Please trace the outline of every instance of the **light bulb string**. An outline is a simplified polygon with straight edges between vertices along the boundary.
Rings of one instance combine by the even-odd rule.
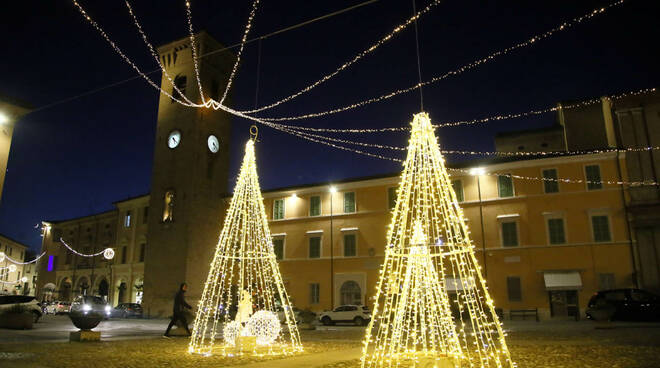
[[[297,92],[273,103],[257,108],[250,110],[243,110],[242,113],[250,114],[270,109],[277,106],[294,99],[308,92],[332,78],[348,68],[361,59],[374,51],[412,24],[416,22],[418,18],[427,13],[435,6],[439,4],[442,0],[435,0],[419,12],[414,12],[414,14],[404,22],[396,27],[386,35],[374,43],[369,47],[356,55],[350,60],[340,66],[334,71],[324,76],[320,79],[308,85],[304,88]]]
[[[97,253],[87,254],[79,252],[67,244],[63,238],[58,239],[62,245],[63,245],[69,250],[76,255],[89,258],[98,256],[103,254],[108,248],[106,248]]]
[[[236,73],[241,60],[242,53],[247,40],[248,35],[252,26],[252,22],[256,13],[257,8],[260,0],[254,0],[245,28],[238,53],[227,83],[223,94],[219,102],[221,104],[223,104],[226,98],[231,87]],[[197,63],[197,61],[194,62]]]
[[[190,0],[185,0],[186,14],[187,21],[188,25],[189,36],[191,45],[191,49],[193,62],[196,80],[197,83],[201,101],[203,104],[205,101],[205,97],[203,91],[200,75],[200,71],[199,67],[197,51],[197,45],[193,28],[192,20],[191,7]]]
[[[564,22],[548,31],[536,35],[522,42],[494,52],[484,57],[438,76],[434,77],[430,80],[405,88],[400,89],[375,97],[345,106],[332,109],[320,112],[294,116],[282,117],[260,117],[265,120],[274,121],[282,121],[299,120],[333,114],[365,106],[372,103],[379,102],[424,86],[438,82],[451,76],[455,76],[498,58],[513,51],[533,45],[538,41],[546,39],[554,34],[571,28],[581,23],[607,11],[609,9],[623,4],[626,0],[619,0],[605,6],[593,10],[583,15]],[[247,113],[258,112],[253,110],[243,111]]]
[[[149,41],[143,29],[128,0],[125,0],[125,4],[136,28],[145,44],[161,70],[163,74],[170,83],[175,91],[178,93],[178,96],[182,97],[189,106],[195,104],[190,100],[187,97],[176,85],[174,81],[171,77],[162,63],[158,54],[153,46]]]
[[[421,61],[419,41],[418,21],[416,17],[414,21],[415,39],[415,43],[417,67],[419,88],[420,100],[420,111],[424,111],[423,96],[423,91],[421,65]],[[416,0],[412,0],[412,6],[413,14],[416,14]]]
[[[468,120],[441,122],[433,125],[434,128],[456,127],[456,126],[480,124],[489,122],[520,118],[548,113],[562,110],[566,110],[590,106],[602,102],[601,98],[592,98],[581,102],[564,105],[559,105],[546,108],[514,113],[502,114]],[[362,129],[356,128],[318,128],[278,123],[289,129],[303,131],[334,133],[344,133],[359,134],[372,133],[395,132],[407,132],[411,129],[407,126],[376,128],[366,128]],[[658,90],[655,86],[651,88],[646,88],[610,95],[604,97],[611,100],[615,100],[654,93]],[[262,119],[265,121],[271,121],[267,119]]]
[[[31,261],[23,262],[16,260],[6,255],[5,254],[5,259],[6,259],[12,263],[14,264],[21,265],[26,265],[35,263],[42,257],[47,253],[45,252],[43,252],[43,253],[36,257],[32,260]]]

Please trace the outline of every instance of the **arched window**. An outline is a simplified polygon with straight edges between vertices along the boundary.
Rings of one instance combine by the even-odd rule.
[[[347,281],[342,284],[340,290],[341,298],[341,304],[346,305],[360,305],[362,301],[361,296],[361,291],[360,287],[357,282],[353,281]]]
[[[173,221],[173,210],[175,198],[175,194],[174,190],[167,190],[164,196],[164,205],[163,214],[162,218],[163,222],[169,222]]]
[[[174,86],[176,86],[176,88],[173,87],[171,95],[174,97],[171,101],[172,103],[174,102],[174,98],[181,100],[183,95],[187,94],[186,93],[187,77],[184,75],[179,75],[175,77],[174,82]]]

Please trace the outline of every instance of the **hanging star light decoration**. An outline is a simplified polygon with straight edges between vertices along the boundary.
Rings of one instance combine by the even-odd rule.
[[[513,367],[503,331],[480,270],[463,213],[459,205],[448,174],[428,114],[420,113],[414,116],[407,155],[387,240],[390,245],[386,251],[374,300],[373,317],[365,334],[361,367],[429,366],[440,367]]]
[[[253,140],[249,140],[245,147],[245,154],[233,196],[225,218],[224,223],[199,304],[188,352],[209,355],[217,352],[226,356],[242,354],[264,355],[290,354],[303,351],[293,312],[277,263],[257,175]],[[216,332],[224,327],[224,340],[216,346]],[[277,311],[284,314],[284,327],[280,326]],[[242,343],[241,339],[251,339],[255,344]],[[251,347],[247,352],[243,346]]]

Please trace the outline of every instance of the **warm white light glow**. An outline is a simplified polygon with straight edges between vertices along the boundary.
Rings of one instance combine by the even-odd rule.
[[[365,336],[361,364],[363,368],[415,366],[442,367],[490,367],[509,368],[513,367],[501,325],[480,270],[462,209],[459,205],[429,118],[425,112],[414,116],[408,150],[392,220],[386,239],[388,245],[373,300],[373,315]],[[428,239],[434,239],[436,244],[429,244]]]
[[[188,351],[204,355],[219,353],[226,356],[233,356],[237,354],[290,354],[302,351],[302,346],[291,304],[288,297],[272,245],[272,240],[257,174],[254,147],[254,143],[251,139],[245,146],[245,154],[234,191],[223,225],[198,307]],[[236,336],[255,336],[256,342],[252,348],[249,344],[236,343]],[[217,331],[224,325],[224,344],[214,347]],[[280,322],[275,313],[280,307],[284,310],[284,328],[280,328]]]
[[[337,192],[337,188],[335,186],[331,186],[329,189],[330,194],[331,193],[335,193]]]
[[[295,200],[296,199],[298,199],[298,197],[296,193],[293,193],[291,196],[291,198]]]
[[[8,266],[8,270],[10,274],[11,273],[16,272],[17,268],[16,265],[12,264]]]
[[[4,261],[6,257],[4,252],[0,251],[0,262],[3,262]]]
[[[114,258],[115,254],[114,250],[111,248],[106,248],[103,252],[103,257],[108,260]]]
[[[4,124],[8,122],[9,122],[9,118],[2,112],[0,112],[0,125]]]
[[[28,280],[28,278],[24,276],[24,277],[21,278],[21,282],[24,283],[26,283]]]
[[[469,174],[473,176],[479,176],[484,175],[485,171],[483,168],[479,167],[477,168],[473,168],[469,170]]]

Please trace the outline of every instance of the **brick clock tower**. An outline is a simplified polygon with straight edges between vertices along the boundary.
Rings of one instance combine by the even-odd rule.
[[[159,101],[158,115],[150,198],[144,282],[144,307],[146,312],[153,316],[167,316],[171,314],[174,295],[182,281],[189,283],[188,294],[189,302],[195,302],[200,298],[215,245],[218,239],[223,213],[223,199],[227,191],[231,126],[229,114],[211,109],[186,107],[161,94]],[[162,64],[181,92],[192,102],[201,102],[196,78],[189,37],[157,48]],[[222,94],[235,57],[227,51],[221,51],[199,59],[200,78],[205,97],[217,98]],[[220,44],[203,31],[196,36],[198,56],[222,48]],[[163,74],[161,87],[174,96],[180,96],[172,87],[172,83]]]

